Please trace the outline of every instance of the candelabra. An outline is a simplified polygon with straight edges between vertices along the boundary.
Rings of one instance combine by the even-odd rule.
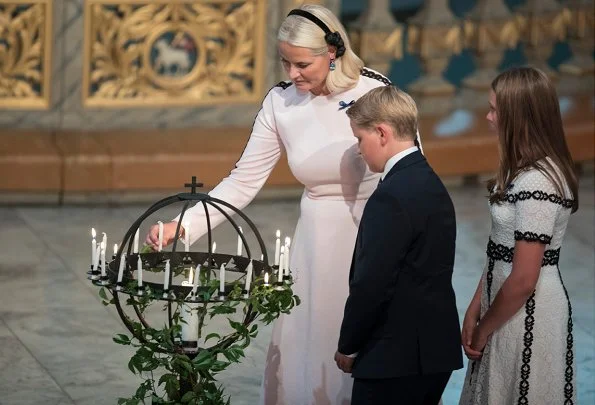
[[[280,265],[270,265],[264,242],[254,223],[241,211],[227,202],[196,191],[201,185],[192,176],[192,182],[186,185],[191,191],[169,197],[155,203],[130,226],[111,261],[105,259],[105,234],[99,250],[93,254],[93,262],[87,276],[94,285],[102,287],[100,294],[105,303],[114,304],[120,317],[134,339],[154,351],[169,356],[186,355],[191,365],[188,373],[182,370],[178,376],[179,389],[167,393],[169,400],[180,398],[189,393],[207,389],[211,376],[192,362],[198,355],[216,359],[218,354],[232,357],[238,348],[248,344],[256,329],[256,325],[251,325],[260,315],[267,324],[299,303],[299,298],[291,291],[292,279],[287,260],[281,260]],[[171,251],[155,250],[146,247],[138,251],[138,231],[142,223],[151,215],[167,206],[179,202],[183,203]],[[181,227],[188,208],[193,201],[202,206],[207,227],[208,252],[188,252],[189,241],[185,241],[186,251],[177,251]],[[238,236],[238,251],[236,255],[216,253],[213,245],[210,212],[217,212],[223,215],[236,231]],[[203,339],[202,332],[207,316],[228,315],[236,312],[236,308],[244,302],[243,319],[240,323],[229,320],[234,332],[224,336],[213,332]],[[167,327],[160,331],[150,326],[145,316],[146,307],[157,300],[165,303],[163,312],[167,314]],[[257,239],[260,261],[255,258],[242,229],[232,217],[233,213],[242,219]],[[129,344],[130,338],[121,336],[115,342]],[[213,372],[220,371],[217,361],[213,360]],[[168,370],[173,364],[171,358],[169,363],[161,364]],[[217,342],[208,346],[207,341],[215,337]],[[185,280],[177,284],[178,276],[183,274]],[[143,279],[143,273],[150,275],[151,280]],[[219,393],[216,389],[211,390],[210,395]],[[155,282],[156,274],[162,282]],[[160,223],[160,241],[163,228]],[[241,254],[242,246],[245,250],[245,256]],[[285,249],[290,248],[287,240]],[[111,293],[112,299],[105,293]]]

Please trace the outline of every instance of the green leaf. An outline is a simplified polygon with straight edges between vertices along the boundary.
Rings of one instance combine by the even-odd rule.
[[[205,338],[205,342],[213,338],[215,338],[219,340],[221,339],[221,336],[217,333],[209,333]]]
[[[99,295],[101,299],[102,297],[102,299],[107,301],[108,299],[104,288],[102,286],[99,290]]]
[[[187,403],[191,400],[196,398],[196,393],[192,392],[194,391],[190,391],[188,392],[182,396],[181,401],[183,403]]]
[[[113,339],[114,342],[123,345],[130,345],[131,343],[130,338],[127,336],[123,334],[117,334]]]

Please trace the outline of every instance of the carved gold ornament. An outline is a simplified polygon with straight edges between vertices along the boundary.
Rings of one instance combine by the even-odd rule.
[[[83,82],[84,104],[89,107],[155,106],[162,105],[193,105],[225,103],[255,102],[261,100],[264,63],[265,0],[212,0],[208,1],[172,0],[130,0],[126,1],[90,0],[86,4],[86,21],[85,56]]]
[[[0,108],[29,109],[49,109],[50,101],[51,39],[51,0],[35,0],[23,1],[19,0],[5,1],[0,0]]]

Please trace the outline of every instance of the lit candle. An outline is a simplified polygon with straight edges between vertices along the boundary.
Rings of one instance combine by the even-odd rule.
[[[100,244],[96,244],[95,253],[95,259],[93,265],[93,271],[97,271],[99,265],[100,255],[99,250],[100,252]]]
[[[104,239],[101,243],[101,263],[102,261],[101,269],[101,273],[102,277],[106,277],[107,264],[106,259],[106,240]]]
[[[139,289],[143,287],[142,270],[142,260],[139,254],[137,264],[137,279],[138,287]]]
[[[125,266],[125,257],[123,253],[122,256],[120,258],[118,276],[117,283],[121,283],[123,279],[123,274]]]
[[[223,263],[220,268],[220,273],[219,278],[220,282],[219,289],[221,295],[223,295],[225,292],[225,266]]]
[[[266,272],[264,278],[264,285],[267,286],[269,285],[269,274],[270,273]]]
[[[285,263],[284,254],[285,248],[283,247],[285,246],[281,247],[281,252],[279,262],[279,266],[277,274],[280,281],[284,274],[284,267]]]
[[[194,268],[190,267],[189,272],[189,277],[188,281],[184,280],[181,284],[183,286],[187,286],[191,287],[193,284],[193,269]]]
[[[165,273],[163,287],[164,291],[167,291],[169,286],[170,268],[170,259],[166,260],[165,269]]]
[[[289,272],[290,272],[289,268],[290,250],[290,245],[291,241],[289,237],[286,237],[285,242],[285,255],[284,260],[285,258],[284,268],[285,272],[284,275],[289,276]]]
[[[188,252],[189,252],[190,240],[190,224],[188,221],[184,221],[183,225],[184,229],[184,235],[185,251]]]
[[[96,247],[97,246],[96,239],[96,233],[95,228],[92,228],[91,232],[92,236],[92,252],[91,263],[92,265],[95,263]]]
[[[212,251],[213,255],[216,251],[216,246],[217,248],[216,242],[213,242],[212,249]]]
[[[279,265],[280,255],[280,230],[277,230],[276,233],[275,253],[274,260],[274,265]]]
[[[246,281],[245,285],[245,289],[249,294],[251,281],[252,280],[253,266],[252,261],[251,260],[247,268]]]
[[[133,252],[134,254],[138,253],[139,243],[139,229],[137,229],[134,237]]]
[[[163,223],[162,221],[158,221],[158,236],[159,240],[158,247],[158,251],[160,252],[162,251],[163,243]]]
[[[237,256],[241,256],[242,254],[242,246],[243,248],[242,240],[240,235],[238,235],[237,244]],[[239,228],[239,233],[242,233],[242,229],[241,227],[237,227]]]
[[[118,245],[116,244],[114,244],[113,251],[113,257],[115,258],[116,255],[118,250]]]
[[[189,342],[194,342],[198,341],[198,325],[199,323],[197,310],[199,306],[199,303],[182,303],[181,316],[183,322],[181,322],[182,341]],[[182,281],[182,286],[192,286],[194,280],[192,267],[191,266],[188,281]]]

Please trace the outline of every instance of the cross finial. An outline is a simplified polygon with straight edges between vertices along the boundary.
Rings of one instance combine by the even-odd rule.
[[[196,176],[192,176],[192,181],[191,183],[187,183],[183,186],[186,188],[190,188],[191,190],[191,194],[195,194],[196,193],[196,189],[197,187],[199,188],[203,187],[203,183],[197,183],[196,180]]]

